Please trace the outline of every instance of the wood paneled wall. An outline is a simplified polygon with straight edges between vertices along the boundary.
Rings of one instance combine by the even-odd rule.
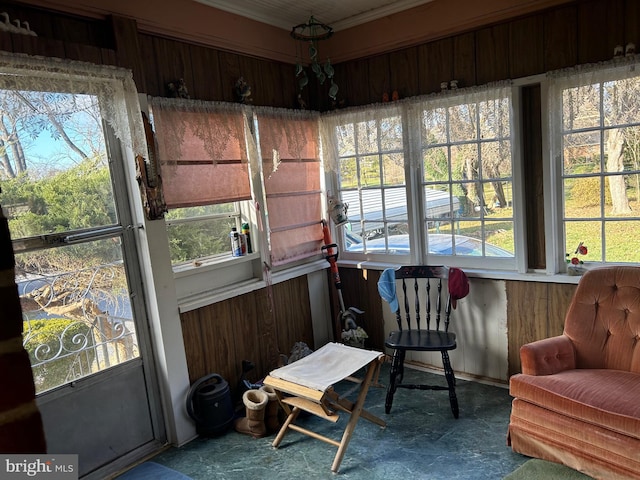
[[[524,344],[552,336],[559,335],[563,332],[565,315],[576,288],[576,284],[563,284],[517,281],[506,281],[507,313],[508,375],[520,372],[519,348]],[[384,350],[383,309],[389,308],[380,298],[377,288],[377,283],[381,275],[381,271],[352,269],[340,269],[345,306],[354,306],[366,311],[358,320],[369,336],[367,347],[379,350]]]
[[[280,353],[288,357],[295,342],[304,342],[313,349],[313,334],[307,281],[305,275],[288,281],[181,314],[181,320],[190,379],[191,383],[206,374],[217,373],[228,381],[234,390],[240,378],[243,359],[255,363],[255,368],[247,375],[246,379],[254,382],[262,378],[271,370],[277,367]]]
[[[381,101],[383,93],[397,90],[401,98],[440,91],[440,82],[456,79],[461,87],[532,75],[579,64],[606,60],[612,57],[614,46],[633,42],[640,45],[640,3],[636,0],[579,0],[566,5],[403,49],[335,65],[335,79],[340,88],[338,99],[340,105],[353,106]],[[132,70],[138,90],[153,96],[167,96],[166,84],[183,78],[192,98],[203,100],[235,101],[233,85],[241,75],[251,85],[253,104],[297,109],[297,89],[294,66],[140,32],[134,19],[113,16],[100,20],[77,17],[13,2],[0,2],[0,11],[6,11],[12,19],[28,20],[38,38],[0,32],[0,50],[122,66]],[[191,381],[211,372],[222,374],[234,387],[239,377],[242,359],[249,359],[257,365],[249,380],[256,380],[277,364],[277,353],[287,354],[295,341],[313,342],[306,277],[293,280],[181,315]],[[559,332],[573,286],[530,282],[508,282],[509,372],[519,371],[517,351],[522,343]],[[524,122],[527,204],[539,206],[528,211],[527,238],[537,248],[529,251],[529,266],[539,269],[544,263],[544,218],[542,207],[539,91],[533,86],[525,94],[527,118]],[[362,320],[372,348],[383,348],[382,305],[376,287],[379,272],[341,269],[345,304],[366,310]],[[312,77],[309,86],[301,93],[309,108],[323,111],[335,107],[327,96],[328,85],[318,85]]]

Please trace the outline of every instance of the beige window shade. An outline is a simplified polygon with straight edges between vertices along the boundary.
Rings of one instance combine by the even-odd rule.
[[[231,202],[250,199],[251,194],[245,134],[247,130],[243,106],[216,102],[158,98],[153,97],[149,102],[151,108],[153,124],[156,132],[165,200],[169,208],[187,207]]]
[[[323,239],[321,223],[322,218],[321,167],[319,152],[318,116],[304,112],[282,114],[264,109],[257,112],[260,151],[262,157],[271,249],[271,263],[275,266],[320,254]]]

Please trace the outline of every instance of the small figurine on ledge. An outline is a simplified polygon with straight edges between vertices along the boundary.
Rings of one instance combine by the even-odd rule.
[[[167,84],[168,94],[169,98],[180,98],[189,99],[190,97],[184,79],[181,78],[175,82],[171,82]]]
[[[251,86],[246,82],[242,76],[238,78],[235,84],[235,92],[236,98],[238,102],[243,104],[251,102]]]

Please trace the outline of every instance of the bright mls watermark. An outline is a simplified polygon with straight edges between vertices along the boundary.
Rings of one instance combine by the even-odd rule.
[[[41,479],[52,480],[78,480],[78,455],[72,454],[14,454],[10,455],[4,454],[0,454],[0,478],[3,480]]]

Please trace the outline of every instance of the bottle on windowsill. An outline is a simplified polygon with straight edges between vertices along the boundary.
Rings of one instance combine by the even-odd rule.
[[[231,243],[231,252],[233,257],[238,257],[243,255],[242,250],[242,245],[241,234],[238,232],[236,227],[232,227],[232,229],[229,235]]]

